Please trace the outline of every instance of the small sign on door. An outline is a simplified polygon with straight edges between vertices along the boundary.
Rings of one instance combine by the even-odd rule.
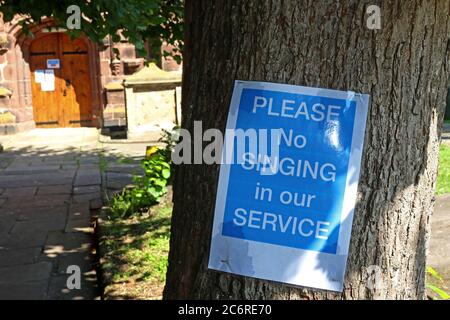
[[[51,91],[55,91],[55,77],[54,70],[48,69],[47,68],[44,72],[44,78],[42,82],[41,83],[41,91],[47,91],[45,92]]]
[[[42,83],[45,79],[45,70],[35,70],[35,82],[38,83]]]
[[[47,68],[50,69],[59,69],[60,67],[60,59],[47,59]]]

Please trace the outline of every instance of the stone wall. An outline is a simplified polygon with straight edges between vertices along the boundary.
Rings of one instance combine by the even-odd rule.
[[[137,87],[130,87],[126,88],[128,119],[128,134],[130,138],[151,135],[150,140],[157,140],[161,133],[161,129],[165,129],[170,130],[177,123],[176,108],[175,88],[171,89],[157,88],[142,86]]]
[[[180,123],[180,110],[178,110],[181,88],[181,74],[176,72],[167,72],[160,69],[154,64],[151,64],[134,75],[127,78],[124,83],[127,111],[127,119],[128,137],[134,139],[143,139],[156,141],[161,135],[163,129],[170,130],[175,125]]]
[[[31,89],[28,63],[25,59],[23,50],[17,43],[17,31],[18,29],[16,24],[4,24],[0,19],[0,87],[5,90],[9,91],[9,94],[4,94],[0,95],[0,108],[3,113],[11,113],[14,117],[14,123],[0,123],[0,134],[14,133],[20,130],[34,128]]]
[[[125,93],[122,83],[110,83],[105,86],[105,95],[106,105],[103,114],[103,127],[106,128],[111,127],[126,126],[126,112],[125,97]]]

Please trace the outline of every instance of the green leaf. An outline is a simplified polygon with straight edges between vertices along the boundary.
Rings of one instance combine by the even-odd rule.
[[[166,179],[168,179],[170,176],[170,169],[163,169],[162,172],[162,176]]]
[[[443,279],[441,275],[433,268],[430,266],[429,265],[426,269],[426,272],[435,278],[440,281],[443,281]]]
[[[81,25],[82,31],[95,42],[98,42],[107,35],[113,35],[115,42],[120,41],[116,33],[122,30],[131,43],[136,45],[136,51],[145,56],[146,49],[142,44],[144,39],[149,41],[151,51],[160,49],[161,40],[173,45],[175,40],[179,42],[178,48],[182,49],[183,24],[184,14],[183,5],[184,1],[176,0],[112,0],[104,1],[97,0],[93,1],[75,1],[79,5],[84,16],[90,23],[83,21]],[[11,21],[16,14],[28,17],[22,22],[23,26],[38,22],[43,16],[51,17],[60,25],[64,25],[68,17],[66,10],[68,6],[74,4],[73,0],[42,1],[36,6],[36,0],[23,0],[17,1],[5,0],[0,2],[4,22]]]
[[[156,179],[154,183],[157,186],[164,188],[166,186],[166,182],[165,180],[157,179]]]
[[[431,284],[427,284],[426,286],[434,292],[439,295],[441,299],[446,300],[448,300],[450,297],[450,295],[448,294],[443,290]]]

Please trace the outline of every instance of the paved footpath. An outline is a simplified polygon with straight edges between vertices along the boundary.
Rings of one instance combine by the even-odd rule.
[[[429,251],[430,251],[428,258],[427,265],[434,267],[444,279],[443,288],[446,292],[450,292],[450,194],[439,196],[436,201],[435,210],[432,217],[431,234],[432,234],[431,238]]]
[[[2,140],[6,150],[0,154],[0,299],[99,299],[99,294],[95,264],[95,252],[93,234],[93,216],[102,205],[101,196],[102,177],[110,176],[109,181],[118,189],[131,181],[131,168],[136,168],[136,164],[121,160],[130,153],[126,144],[113,145],[105,152],[104,144],[98,143],[97,131],[80,129],[59,129],[55,131],[43,131],[38,130],[33,133],[17,136],[6,141]],[[69,289],[66,282],[73,283],[73,277],[67,272],[69,266],[78,266],[81,272],[81,289]],[[130,154],[145,154],[145,145],[136,145]],[[107,171],[100,169],[110,167]]]
[[[450,292],[450,194],[448,194],[437,197],[435,208],[432,218],[431,232],[432,234],[431,238],[427,265],[435,268],[442,277],[444,281],[442,287],[446,292]],[[450,123],[445,123],[443,127],[442,138],[442,143],[450,146]]]
[[[442,143],[447,145],[450,146],[450,123],[444,123],[443,127],[442,136]]]

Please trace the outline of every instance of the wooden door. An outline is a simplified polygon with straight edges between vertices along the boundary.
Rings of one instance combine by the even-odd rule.
[[[85,43],[80,39],[71,40],[68,36],[62,33],[51,33],[32,42],[30,49],[30,64],[32,87],[32,93],[35,122],[38,127],[69,127],[90,126],[92,122],[91,91],[91,87],[89,71],[89,60],[87,47]],[[52,69],[55,77],[54,86],[54,90],[46,92],[41,83],[36,80],[40,80],[39,73],[50,70],[47,66],[47,59],[59,59],[60,63],[59,68]]]
[[[42,91],[41,85],[38,81],[37,73],[41,71],[45,71],[46,67],[47,59],[59,59],[59,46],[57,34],[50,34],[33,42],[30,47],[30,65],[31,77],[32,97],[34,116],[35,121],[37,126],[50,127],[55,127],[64,125],[60,121],[61,117],[60,100],[60,96],[58,93],[60,89],[61,70],[55,68],[55,91]]]

